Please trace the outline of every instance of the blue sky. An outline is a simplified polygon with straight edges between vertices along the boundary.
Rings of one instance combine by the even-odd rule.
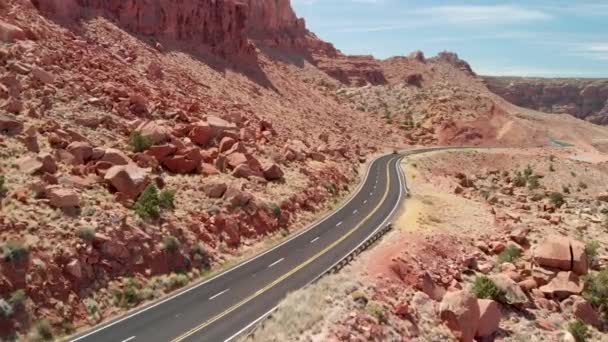
[[[429,57],[443,50],[453,51],[469,62],[477,73],[491,75],[509,75],[551,77],[608,77],[608,1],[561,0],[497,1],[401,0],[291,0],[298,16],[305,18],[310,29],[323,39],[332,43],[343,52],[350,54],[371,54],[378,58],[384,58],[396,55],[406,55],[413,50],[420,49]]]

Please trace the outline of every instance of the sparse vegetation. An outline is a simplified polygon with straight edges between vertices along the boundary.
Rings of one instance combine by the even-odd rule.
[[[517,261],[521,255],[521,250],[517,247],[513,245],[508,245],[498,256],[498,262],[501,263],[508,262],[512,262],[510,263]]]
[[[23,306],[27,297],[26,291],[22,289],[18,289],[12,293],[10,297],[9,302],[12,306],[17,308]]]
[[[175,198],[176,190],[167,189],[166,190],[162,190],[159,194],[159,203],[160,207],[167,209],[173,209],[174,207]]]
[[[578,184],[579,189],[583,189],[583,190],[588,188],[588,185],[584,182],[580,181]]]
[[[492,299],[497,301],[501,298],[503,294],[502,292],[491,279],[485,276],[477,276],[474,283],[473,288],[473,292],[477,298],[482,299]]]
[[[570,194],[570,188],[567,186],[562,186],[562,192],[566,194]]]
[[[579,320],[575,320],[575,321],[570,322],[567,327],[567,330],[571,333],[574,338],[576,342],[584,342],[586,341],[589,334],[589,331],[587,326],[583,321]]]
[[[178,239],[176,237],[172,236],[166,236],[163,240],[163,249],[168,252],[170,253],[174,253],[178,251],[180,247],[180,243]]]
[[[52,341],[53,339],[53,331],[52,327],[48,321],[44,319],[36,323],[34,330],[35,334],[33,338],[31,339],[34,341]]]
[[[546,197],[542,194],[540,193],[536,193],[532,195],[531,200],[531,201],[536,202],[540,201]]]
[[[6,180],[4,175],[0,175],[0,199],[5,197],[6,196],[8,192],[8,188],[6,186]]]
[[[388,318],[384,310],[380,304],[376,302],[368,302],[366,306],[366,310],[368,314],[369,314],[373,317],[378,320],[379,323],[384,324],[388,323]]]
[[[142,152],[147,150],[153,145],[153,141],[148,137],[144,136],[139,132],[136,131],[131,134],[130,139],[130,146],[133,151],[137,153],[138,152]]]
[[[583,297],[600,312],[602,313],[604,320],[608,320],[608,269],[604,269],[595,275],[590,273],[585,279],[585,289],[583,293]]]
[[[164,190],[159,192],[155,185],[149,185],[141,194],[133,207],[136,214],[143,219],[154,219],[160,217],[161,208],[166,209],[170,209],[174,207],[175,191],[171,190]]]
[[[276,218],[280,218],[281,216],[281,207],[276,204],[273,203],[268,206],[268,207],[270,211]]]
[[[96,232],[94,228],[90,227],[80,227],[77,232],[77,236],[83,240],[89,242],[93,241],[95,238]]]
[[[554,205],[559,208],[560,207],[565,203],[564,196],[559,192],[552,192],[549,196],[550,203]]]
[[[367,305],[368,301],[368,299],[366,295],[363,291],[359,290],[356,290],[351,293],[352,300],[362,305]]]
[[[529,177],[528,177],[527,181],[528,185],[528,188],[531,190],[535,190],[539,188],[540,187],[539,178],[538,176],[534,175]]]
[[[599,242],[595,240],[591,240],[586,243],[586,253],[590,264],[594,264],[594,263],[596,259],[599,254],[600,244]]]
[[[203,243],[198,243],[193,246],[191,250],[193,257],[194,261],[201,263],[204,269],[208,269],[211,265],[211,262],[209,254],[204,247]]]
[[[550,164],[549,169],[550,172],[555,172],[555,169],[553,164]]]
[[[114,301],[117,306],[124,308],[130,308],[135,306],[139,304],[143,299],[141,292],[141,285],[135,280],[131,278],[124,284],[123,284],[121,288],[113,290]]]
[[[14,241],[8,241],[3,247],[3,252],[2,256],[5,262],[17,262],[21,260],[27,256],[29,252],[28,248],[20,242]]]
[[[331,182],[326,182],[324,185],[324,186],[328,192],[335,196],[336,195],[338,194],[338,189],[335,183]]]

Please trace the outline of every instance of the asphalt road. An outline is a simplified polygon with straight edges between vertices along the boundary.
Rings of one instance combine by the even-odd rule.
[[[405,192],[405,179],[399,166],[402,155],[392,154],[377,158],[370,166],[365,179],[358,192],[341,207],[309,228],[277,246],[212,278],[126,316],[111,321],[75,337],[71,341],[94,342],[123,341],[222,341],[229,340],[274,309],[288,293],[303,287],[316,279],[373,234],[376,230],[387,225]],[[415,153],[425,152],[429,150],[419,150]]]

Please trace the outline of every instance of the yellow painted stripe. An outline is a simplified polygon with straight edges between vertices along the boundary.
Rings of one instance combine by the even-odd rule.
[[[390,177],[389,173],[390,167],[387,167],[387,184],[385,192],[382,199],[376,207],[357,225],[340,238],[324,249],[304,262],[275,280],[275,281],[234,305],[223,312],[194,328],[172,340],[172,342],[180,342],[191,336],[229,314],[258,296],[264,293],[279,283],[283,281],[300,270],[314,261],[346,239],[361,227],[378,209],[384,202],[390,190]],[[391,159],[387,164],[389,164],[395,159]]]

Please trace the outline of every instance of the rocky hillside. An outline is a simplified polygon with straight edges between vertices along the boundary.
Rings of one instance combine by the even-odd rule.
[[[7,0],[0,2],[0,249],[0,339],[69,334],[76,328],[89,326],[177,289],[289,235],[348,194],[368,159],[379,153],[416,144],[544,144],[550,141],[546,127],[559,127],[560,123],[537,113],[522,112],[488,91],[465,62],[448,52],[427,60],[421,53],[380,61],[368,56],[346,56],[307,30],[304,20],[295,15],[288,0],[147,1],[141,0]],[[553,137],[588,142],[605,133],[594,126],[567,122],[570,131],[556,133]],[[383,116],[384,96],[394,115],[392,121]]]
[[[568,114],[597,124],[608,125],[608,80],[592,79],[555,79],[500,77],[483,77],[490,90],[503,97],[508,101],[519,106],[550,113]]]

